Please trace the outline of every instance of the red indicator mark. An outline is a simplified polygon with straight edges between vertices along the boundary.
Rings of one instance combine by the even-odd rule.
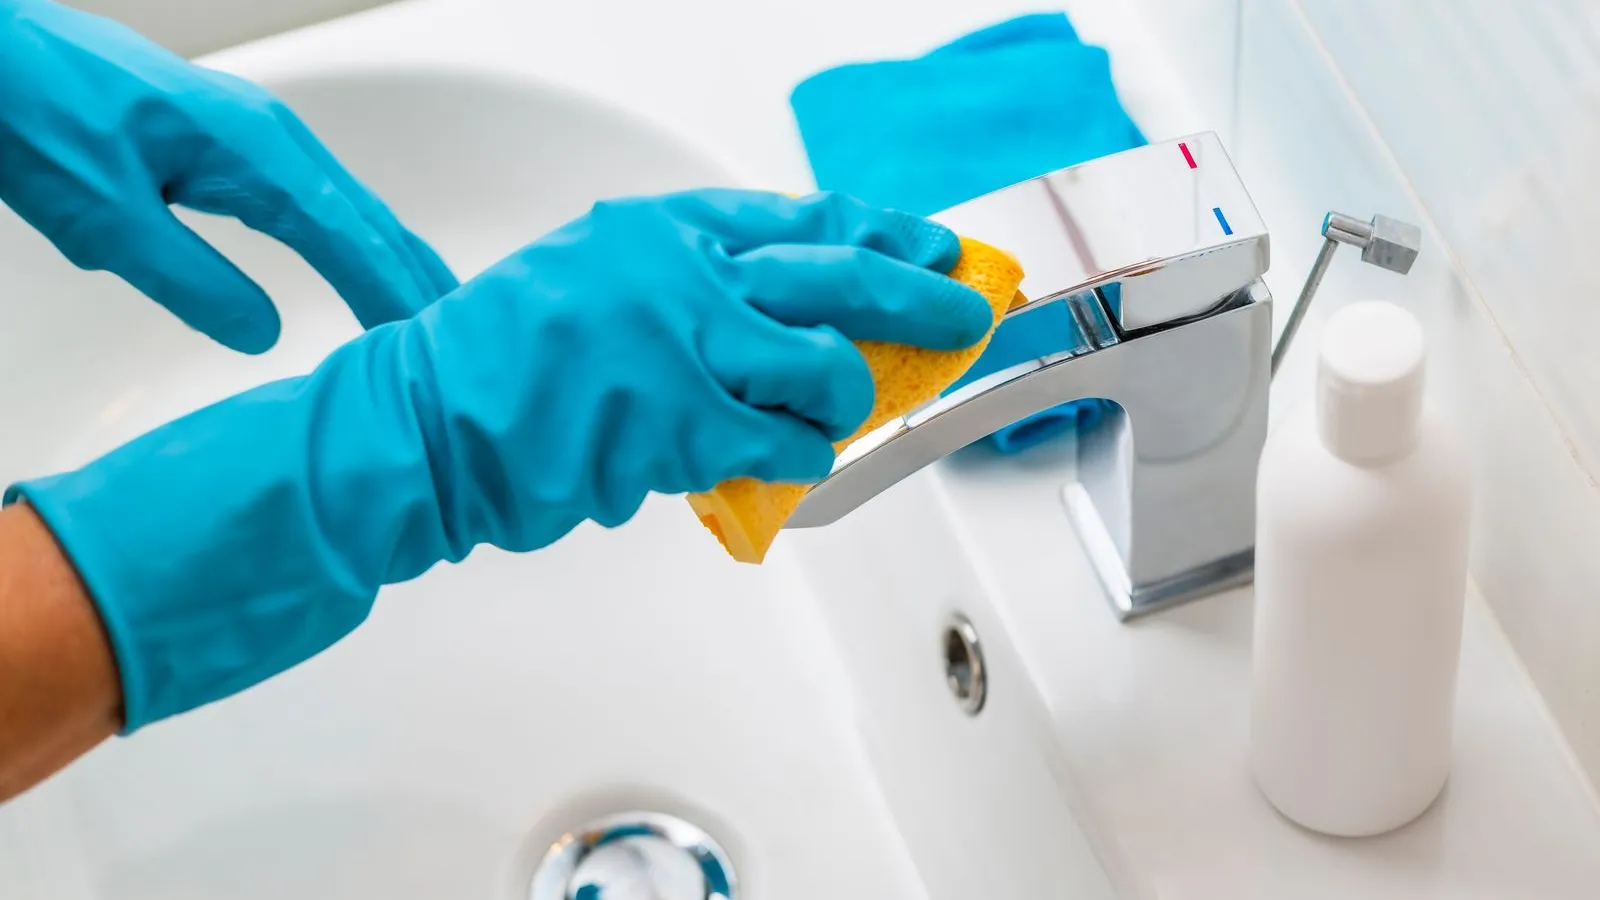
[[[1182,154],[1190,169],[1197,169],[1197,165],[1186,143],[1180,142],[1178,145]]]

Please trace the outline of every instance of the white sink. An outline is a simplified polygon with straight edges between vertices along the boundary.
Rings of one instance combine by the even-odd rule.
[[[878,500],[870,528],[900,528],[909,544],[928,541],[930,562],[911,579],[840,567],[792,542],[762,569],[731,564],[679,498],[654,498],[633,523],[611,532],[584,527],[551,549],[522,557],[488,551],[383,593],[369,622],[328,653],[243,695],[113,741],[0,812],[0,898],[525,898],[531,873],[550,842],[591,815],[640,808],[676,813],[710,832],[732,855],[743,898],[963,898],[978,895],[1108,899],[1112,895],[1053,774],[1037,700],[998,632],[990,639],[991,699],[976,719],[963,714],[946,688],[939,641],[945,615],[968,604],[987,609],[959,552],[932,552],[951,536],[927,525],[930,492],[912,482]],[[738,181],[733,175],[645,119],[537,81],[434,64],[296,71],[269,84],[464,277],[607,196]],[[253,383],[304,371],[357,328],[352,317],[315,274],[288,251],[227,221],[186,215],[276,298],[285,321],[280,347],[255,359],[217,348],[109,275],[80,273],[7,213],[0,221],[0,405],[9,423],[0,448],[0,477],[11,479],[77,464],[164,420]]]

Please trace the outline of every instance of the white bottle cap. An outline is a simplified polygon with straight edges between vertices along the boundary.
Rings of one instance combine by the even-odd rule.
[[[1365,300],[1339,310],[1328,320],[1320,346],[1317,401],[1318,432],[1325,446],[1338,457],[1354,463],[1378,463],[1403,455],[1415,445],[1423,407],[1425,348],[1422,326],[1413,314],[1391,303]]]

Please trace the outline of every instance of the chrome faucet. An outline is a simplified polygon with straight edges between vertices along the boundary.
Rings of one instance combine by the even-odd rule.
[[[1107,156],[996,191],[933,216],[958,232],[1015,252],[1027,272],[1021,290],[1028,300],[1007,314],[1010,319],[1050,302],[1066,303],[1078,328],[1052,356],[1029,360],[966,385],[846,447],[830,476],[810,490],[787,527],[827,525],[926,465],[1022,418],[1074,400],[1110,400],[1107,415],[1077,436],[1077,481],[1065,487],[1066,508],[1118,615],[1125,619],[1249,582],[1253,572],[1256,469],[1267,431],[1268,390],[1273,366],[1271,295],[1261,278],[1269,264],[1269,235],[1216,135],[1204,133]],[[1375,237],[1346,216],[1324,221],[1329,247]],[[1373,251],[1370,260],[1403,273],[1416,255],[1409,255]],[[1398,225],[1415,245],[1414,228],[1379,217],[1377,234],[1390,235]],[[1309,281],[1296,308],[1296,323],[1317,284]]]

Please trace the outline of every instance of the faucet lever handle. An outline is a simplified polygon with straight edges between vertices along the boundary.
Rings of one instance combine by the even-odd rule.
[[[1216,135],[1203,133],[1112,154],[1002,188],[931,216],[956,231],[1010,251],[1018,257],[1026,273],[1021,289],[1030,300],[1011,314],[1097,287],[1118,285],[1119,302],[1112,311],[1119,327],[1127,332],[1186,319],[1208,312],[1265,273],[1269,258],[1267,230]]]

